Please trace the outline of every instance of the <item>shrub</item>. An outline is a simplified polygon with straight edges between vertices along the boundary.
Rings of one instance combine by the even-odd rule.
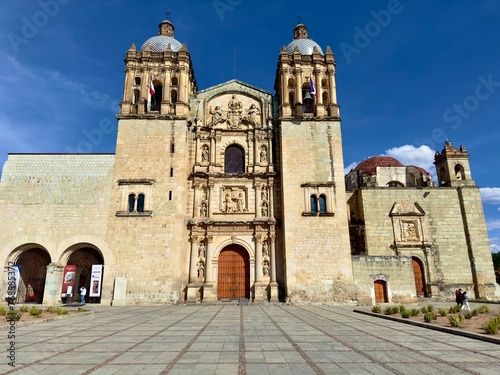
[[[455,313],[459,313],[461,310],[461,306],[459,305],[455,305],[451,307],[450,306],[449,312],[450,314]]]
[[[405,310],[401,312],[401,316],[404,318],[409,318],[411,315],[411,311],[409,310]]]
[[[46,310],[47,312],[52,313],[57,313],[58,311],[58,307],[53,306],[49,306]]]
[[[479,310],[476,308],[472,310],[472,315],[474,316],[478,316],[479,314]]]
[[[464,321],[464,316],[460,314],[456,315],[448,315],[449,321],[452,327],[458,327],[462,325]]]
[[[472,312],[470,311],[466,311],[468,312],[464,312],[464,318],[467,319],[471,319],[473,316]]]
[[[392,313],[395,314],[399,313],[400,311],[399,307],[398,306],[394,306],[393,308],[392,306]]]
[[[420,311],[419,309],[412,309],[411,312],[411,316],[419,316],[417,315],[421,312]]]
[[[86,310],[84,308],[80,306],[79,308],[78,306],[77,312],[83,312]]]
[[[428,305],[427,307],[427,311],[429,312],[433,312],[434,310],[434,306],[432,305]]]
[[[497,334],[500,330],[500,316],[497,316],[489,321],[485,324],[482,327],[485,332],[489,334]]]
[[[374,306],[373,306],[371,311],[375,313],[380,313],[382,309],[381,308],[380,306],[376,305]]]
[[[34,306],[29,310],[29,314],[32,316],[41,317],[44,310],[38,309]]]
[[[23,314],[23,313],[19,311],[12,310],[7,312],[6,313],[6,320],[9,321],[19,321]]]
[[[441,317],[442,316],[447,316],[448,314],[448,310],[445,308],[440,308],[438,311]]]
[[[486,305],[484,305],[479,308],[479,313],[481,314],[486,313],[490,311],[488,306]]]
[[[21,312],[28,312],[29,310],[30,309],[26,306],[21,306],[20,309]]]
[[[403,313],[406,309],[404,305],[400,305],[399,308],[399,312],[402,313]]]
[[[63,308],[59,308],[57,312],[60,315],[64,315],[68,314],[68,310]]]
[[[426,323],[430,323],[434,320],[435,316],[435,314],[431,312],[426,312],[424,315],[424,320]]]
[[[393,313],[392,308],[390,307],[386,307],[384,310],[384,314],[387,315],[392,315]]]
[[[428,307],[424,306],[421,308],[421,312],[424,314],[428,312],[427,308]]]
[[[0,316],[4,316],[6,315],[6,311],[4,306],[0,306]]]

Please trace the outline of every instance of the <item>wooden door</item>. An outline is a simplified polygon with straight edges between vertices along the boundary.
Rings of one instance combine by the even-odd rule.
[[[245,249],[237,245],[231,245],[227,247],[220,253],[218,261],[218,280],[217,295],[218,299],[229,299],[250,298],[250,283],[249,260],[248,254]]]
[[[375,298],[375,302],[378,303],[384,303],[388,302],[386,284],[386,282],[382,280],[377,280],[374,282]]]
[[[415,284],[417,296],[421,296],[426,297],[425,279],[424,274],[424,269],[421,261],[417,258],[413,257],[412,259],[414,274]]]

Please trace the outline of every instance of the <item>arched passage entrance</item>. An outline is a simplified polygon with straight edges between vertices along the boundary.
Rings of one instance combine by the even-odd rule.
[[[217,299],[229,299],[250,298],[250,265],[248,252],[241,246],[232,244],[224,248],[221,252],[218,259],[218,271],[217,294]]]
[[[17,303],[29,302],[38,303],[42,303],[45,285],[47,269],[47,265],[51,262],[51,258],[48,252],[41,248],[34,248],[23,251],[14,263],[22,267],[21,268],[20,273],[21,277],[18,294]]]
[[[420,296],[425,297],[427,296],[425,284],[425,278],[424,267],[420,259],[416,258],[417,257],[412,257],[412,261],[413,265],[414,275],[416,291],[417,296],[422,297]]]
[[[375,302],[378,303],[385,303],[389,302],[388,297],[387,289],[387,285],[386,281],[382,280],[376,280],[374,283],[375,298]]]
[[[89,298],[90,284],[91,279],[92,265],[104,265],[104,260],[102,254],[96,249],[89,247],[84,247],[72,252],[67,261],[67,265],[76,265],[74,292],[75,297],[78,297],[75,301],[79,299],[79,288],[84,285],[87,290],[87,294],[85,298],[85,302],[100,303],[101,297],[93,297]]]

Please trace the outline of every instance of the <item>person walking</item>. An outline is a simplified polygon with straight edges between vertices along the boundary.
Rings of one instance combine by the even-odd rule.
[[[470,308],[468,300],[467,292],[465,290],[462,294],[462,305],[461,310],[464,310],[465,306],[467,309],[467,311],[470,311]]]
[[[455,300],[457,305],[461,305],[462,299],[462,289],[458,289],[456,290],[455,291]]]
[[[86,290],[85,286],[83,286],[78,290],[80,291],[80,295],[81,303],[84,304],[85,302],[85,298],[87,290]]]

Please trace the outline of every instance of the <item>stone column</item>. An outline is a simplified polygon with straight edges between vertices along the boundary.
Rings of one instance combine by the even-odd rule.
[[[212,205],[212,191],[214,187],[214,183],[210,182],[209,182],[206,187],[207,191],[207,202],[208,208],[207,206],[208,212],[208,218],[212,218],[212,212],[213,214]]]
[[[288,90],[288,80],[286,72],[282,70],[281,73],[281,85],[282,101],[281,105],[287,106],[291,103],[288,102],[289,99]],[[293,105],[293,103],[290,104]]]
[[[190,260],[190,265],[189,282],[192,283],[196,283],[198,280],[197,274],[198,252],[198,238],[197,236],[193,236],[191,243]]]
[[[336,88],[335,77],[335,72],[330,72],[332,71],[328,72],[329,84],[329,92],[330,104],[337,104]]]
[[[163,114],[169,114],[170,112],[170,79],[171,81],[170,74],[170,69],[168,65],[165,69],[164,74],[164,82],[161,107],[160,113]]]
[[[199,216],[198,203],[198,190],[199,186],[198,183],[194,182],[193,183],[193,211],[192,213],[193,217],[197,217]]]
[[[269,235],[270,249],[270,278],[271,276],[270,288],[271,293],[270,300],[272,301],[278,301],[278,285],[276,275],[276,253],[275,242],[276,236],[273,232]]]
[[[268,188],[269,211],[269,217],[270,219],[274,218],[274,202],[273,187],[273,183],[274,182],[270,181],[267,190]]]
[[[255,235],[254,239],[255,241],[255,262],[256,272],[255,281],[257,282],[261,282],[263,278],[263,270],[262,243],[262,237],[259,235]]]
[[[213,252],[212,243],[212,239],[210,238],[211,239],[207,239],[206,246],[206,260],[205,279],[205,283],[208,284],[213,284],[212,275],[213,274],[212,265]]]
[[[304,104],[302,102],[302,85],[301,72],[302,74],[300,67],[297,67],[295,71],[295,77],[296,93],[295,98],[296,102]]]
[[[260,208],[261,202],[261,185],[258,183],[254,183],[255,197],[255,216],[257,217],[262,217]]]
[[[216,144],[215,133],[212,129],[210,136],[210,157],[209,164],[211,165],[215,165],[216,154],[215,149],[216,151]]]

